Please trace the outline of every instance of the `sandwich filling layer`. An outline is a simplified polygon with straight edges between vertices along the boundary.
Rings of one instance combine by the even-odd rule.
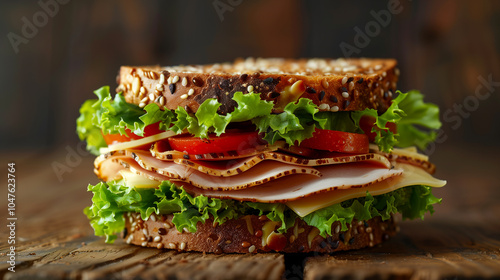
[[[353,219],[361,221],[377,217],[388,220],[394,213],[401,213],[404,218],[423,218],[424,213],[433,211],[432,205],[441,201],[431,194],[431,187],[443,187],[447,182],[433,178],[434,166],[414,148],[403,148],[415,145],[422,148],[436,137],[433,131],[440,126],[437,109],[433,104],[423,103],[421,94],[415,91],[399,94],[384,113],[371,109],[361,111],[321,112],[316,105],[304,98],[287,104],[281,113],[273,112],[273,102],[262,100],[257,93],[235,93],[233,99],[237,105],[231,113],[219,114],[220,103],[214,99],[206,99],[194,114],[180,107],[174,111],[163,108],[154,103],[142,107],[126,102],[122,95],[118,93],[113,99],[105,86],[95,92],[99,99],[86,101],[80,110],[81,115],[77,122],[80,139],[87,141],[87,148],[98,156],[95,162],[95,172],[103,182],[88,188],[94,194],[92,206],[84,209],[97,235],[105,235],[110,242],[125,226],[124,213],[139,212],[144,220],[152,214],[174,214],[173,223],[179,231],[196,232],[197,223],[211,219],[218,224],[247,215],[266,215],[271,221],[280,222],[279,232],[284,232],[292,226],[297,218],[318,229],[321,236],[331,235],[331,224],[340,221],[343,231]]]

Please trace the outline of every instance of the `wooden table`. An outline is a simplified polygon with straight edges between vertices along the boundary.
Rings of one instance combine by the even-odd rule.
[[[6,279],[57,279],[61,278],[92,279],[140,278],[199,279],[333,279],[397,278],[406,279],[475,278],[500,278],[500,149],[461,147],[442,144],[432,158],[438,167],[437,177],[448,179],[447,187],[435,191],[436,195],[444,198],[443,204],[436,206],[436,213],[422,221],[405,221],[401,223],[401,233],[380,246],[357,251],[326,255],[291,255],[269,254],[219,255],[192,253],[179,253],[166,250],[148,249],[127,245],[120,241],[112,245],[104,244],[103,239],[95,237],[81,209],[90,204],[91,194],[86,192],[86,184],[98,182],[92,172],[93,156],[75,153],[78,147],[70,145],[50,153],[6,153],[2,159],[2,179],[7,180],[7,162],[14,161],[16,165],[16,230],[16,253],[15,272],[8,271],[9,249],[8,239],[10,232],[7,228],[7,188],[1,188],[1,220],[4,224],[0,233],[0,275]],[[61,182],[52,168],[65,166]]]

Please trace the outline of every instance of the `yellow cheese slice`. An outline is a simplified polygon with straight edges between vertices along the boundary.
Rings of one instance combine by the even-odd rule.
[[[124,169],[125,170],[120,170],[119,172],[122,176],[124,181],[125,181],[126,186],[138,188],[155,188],[159,186],[161,182],[147,178],[144,176],[136,174],[128,170]]]
[[[106,148],[101,148],[99,153],[103,154],[108,153],[113,151],[124,150],[138,147],[147,144],[171,137],[177,135],[175,132],[171,131],[167,131],[161,133],[135,140],[108,145],[108,147]]]
[[[358,188],[344,189],[317,194],[287,202],[286,205],[289,207],[300,216],[303,217],[313,212],[322,208],[354,198],[366,196],[367,191],[372,195],[381,195],[407,186],[418,185],[424,185],[432,187],[441,187],[445,185],[446,181],[437,179],[422,169],[409,164],[399,163],[395,163],[395,168],[404,170],[403,174],[399,176],[390,178],[370,185],[362,188]]]

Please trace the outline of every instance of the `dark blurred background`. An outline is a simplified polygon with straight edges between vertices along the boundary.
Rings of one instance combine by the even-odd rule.
[[[115,78],[120,65],[177,64],[199,64],[230,61],[237,57],[340,57],[344,56],[391,57],[398,59],[401,72],[399,87],[402,91],[419,88],[426,96],[427,100],[438,104],[442,109],[443,131],[437,146],[447,143],[486,145],[497,145],[500,134],[500,1],[395,1],[325,1],[265,0],[153,1],[117,0],[101,1],[53,0],[25,1],[0,1],[1,55],[0,150],[56,150],[67,145],[75,145],[78,140],[74,129],[79,107],[84,100],[94,97],[92,91],[104,85],[116,86]]]

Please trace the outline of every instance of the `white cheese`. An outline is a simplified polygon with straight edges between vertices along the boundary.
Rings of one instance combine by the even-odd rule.
[[[101,148],[100,151],[101,154],[108,153],[113,151],[130,149],[154,142],[174,136],[176,133],[172,131],[167,131],[161,133],[135,140],[113,144],[109,145],[107,148]]]
[[[391,178],[368,186],[363,188],[354,188],[342,190],[332,191],[325,193],[317,194],[285,203],[289,207],[300,216],[303,217],[319,209],[350,199],[365,196],[367,191],[372,195],[378,195],[387,193],[407,186],[418,185],[424,185],[432,187],[441,187],[445,185],[446,181],[437,179],[420,168],[408,164],[396,163],[396,168],[405,170],[401,176]]]

